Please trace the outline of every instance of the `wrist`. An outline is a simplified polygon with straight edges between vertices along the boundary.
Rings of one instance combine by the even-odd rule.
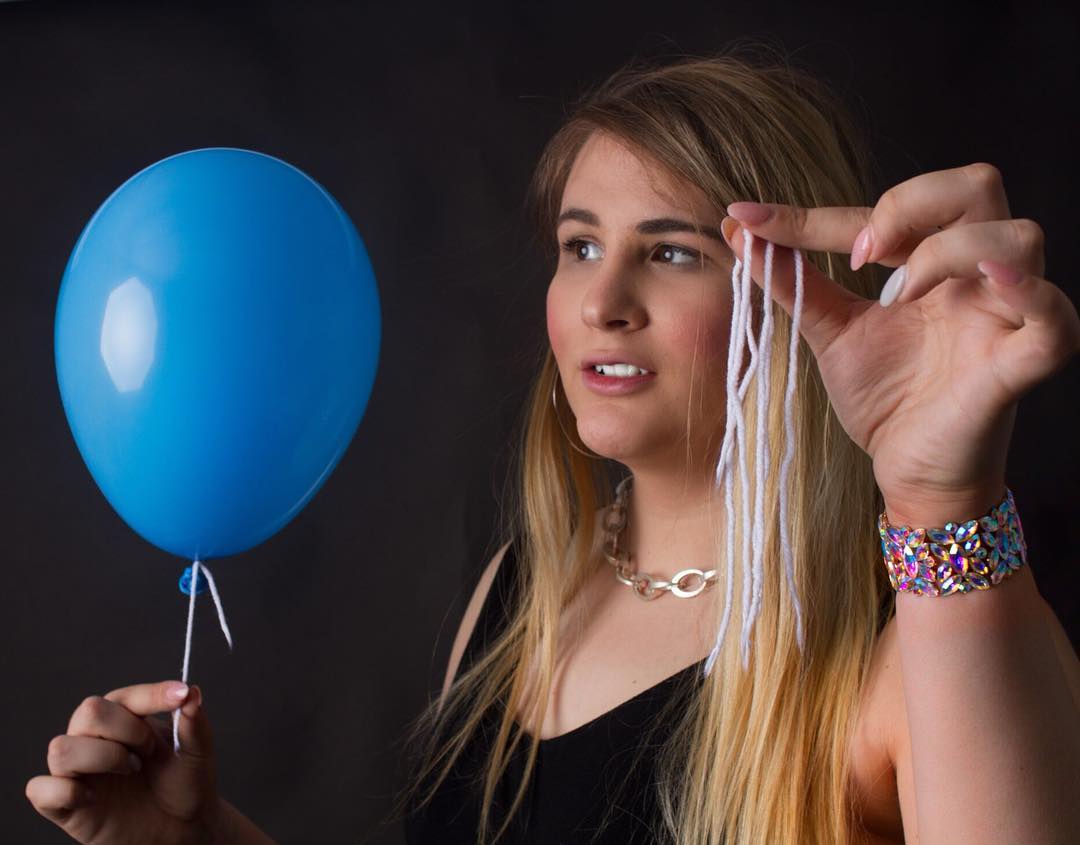
[[[939,490],[924,488],[882,490],[887,521],[893,526],[928,527],[942,526],[949,522],[961,522],[981,516],[1005,497],[1006,485],[1002,479],[969,488],[954,490]]]
[[[878,530],[885,564],[892,587],[899,592],[912,592],[918,595],[945,596],[977,590],[985,590],[999,583],[1026,563],[1026,546],[1012,493],[1007,487],[1002,497],[980,514],[961,509],[979,506],[966,503],[951,505],[957,509],[942,513],[926,509],[900,512],[915,515],[910,522],[897,523],[885,511],[878,516]],[[964,513],[965,517],[953,517],[957,513]]]

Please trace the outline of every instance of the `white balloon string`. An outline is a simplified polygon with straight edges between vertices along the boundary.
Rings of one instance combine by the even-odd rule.
[[[206,577],[217,612],[220,625],[230,650],[234,647],[218,591],[212,574],[208,568],[198,560],[195,560],[191,568],[187,624],[185,638],[185,646],[181,679],[186,685],[188,681],[195,603],[200,569]],[[180,746],[178,727],[180,714],[180,707],[172,713],[173,731],[173,746],[175,754],[179,754]]]

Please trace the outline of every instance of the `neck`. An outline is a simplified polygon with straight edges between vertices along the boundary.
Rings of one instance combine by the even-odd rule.
[[[712,470],[696,473],[673,473],[631,469],[634,477],[629,495],[628,521],[623,536],[623,544],[630,552],[632,569],[666,579],[679,570],[690,567],[707,570],[718,565],[716,542],[723,525],[724,505],[722,488],[709,492],[715,482]]]

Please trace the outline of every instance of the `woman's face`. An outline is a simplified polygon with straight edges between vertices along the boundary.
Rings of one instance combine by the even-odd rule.
[[[638,470],[686,461],[685,430],[690,421],[694,462],[702,461],[705,444],[718,452],[725,407],[725,377],[731,313],[731,252],[719,233],[721,217],[698,187],[673,179],[660,165],[640,158],[613,135],[594,132],[578,154],[564,189],[556,235],[561,246],[558,266],[549,286],[546,311],[549,339],[580,437],[589,448]],[[652,373],[642,378],[596,377],[589,362],[596,359],[639,365]],[[695,220],[704,231],[699,237],[693,230]]]

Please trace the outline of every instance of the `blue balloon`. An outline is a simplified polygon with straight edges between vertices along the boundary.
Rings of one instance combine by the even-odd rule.
[[[381,333],[379,298],[370,260],[354,225],[332,196],[305,173],[274,157],[240,148],[190,150],[161,160],[131,177],[102,204],[82,232],[66,266],[57,303],[54,340],[57,375],[63,407],[81,455],[105,498],[134,531],[163,550],[191,560],[228,556],[255,546],[284,527],[323,485],[353,438],[368,402],[377,367]]]

